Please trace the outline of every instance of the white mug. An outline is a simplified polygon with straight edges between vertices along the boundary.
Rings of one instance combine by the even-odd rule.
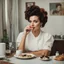
[[[0,43],[0,57],[5,57],[6,48],[6,44],[4,43]]]
[[[16,56],[18,56],[23,52],[21,50],[16,50]]]

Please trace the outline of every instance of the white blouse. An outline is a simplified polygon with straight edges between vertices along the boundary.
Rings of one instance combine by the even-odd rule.
[[[51,50],[53,43],[54,39],[53,39],[52,35],[48,34],[49,33],[44,32],[41,30],[39,35],[36,37],[31,33],[33,32],[31,32],[27,35],[25,43],[25,47],[26,51],[34,51],[41,50],[45,49],[51,51]],[[18,36],[16,42],[18,42],[18,46],[19,46],[22,39],[23,33],[22,31]]]

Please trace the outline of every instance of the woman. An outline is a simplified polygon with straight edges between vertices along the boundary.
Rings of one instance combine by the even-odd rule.
[[[26,20],[27,20],[31,23],[29,25],[25,27],[24,32],[21,32],[18,37],[17,40],[17,42],[19,42],[18,50],[22,51],[23,52],[33,53],[34,54],[38,56],[42,55],[47,56],[48,56],[51,50],[51,48],[53,44],[53,37],[49,34],[41,30],[40,28],[45,26],[45,25],[47,21],[47,12],[42,8],[37,7],[39,6],[31,6],[27,11],[26,9],[25,14],[26,18],[25,16]]]
[[[52,14],[57,15],[64,15],[64,9],[62,8],[62,4],[61,3],[57,3],[56,6],[56,10],[52,11]]]

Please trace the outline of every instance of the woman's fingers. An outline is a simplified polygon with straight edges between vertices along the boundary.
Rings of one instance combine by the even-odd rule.
[[[43,50],[42,55],[45,56],[49,56],[50,52],[51,51],[45,50]]]
[[[32,29],[33,31],[33,27],[29,25],[25,27],[24,32],[28,34]]]

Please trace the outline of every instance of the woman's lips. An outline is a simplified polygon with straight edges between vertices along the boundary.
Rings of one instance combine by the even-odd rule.
[[[31,30],[32,29],[36,28],[34,26],[30,26]]]

